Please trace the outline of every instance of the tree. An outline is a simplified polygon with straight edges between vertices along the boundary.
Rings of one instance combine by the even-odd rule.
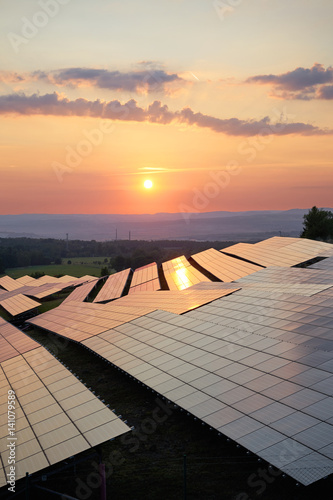
[[[107,267],[102,267],[101,270],[100,276],[102,277],[108,275],[109,273],[109,271]]]
[[[33,272],[29,275],[33,278],[37,279],[43,276],[45,276],[45,273],[42,271],[35,271],[37,272]]]
[[[315,206],[310,209],[308,213],[303,216],[303,231],[301,234],[301,238],[318,239],[326,240],[333,236],[333,212],[319,209]]]

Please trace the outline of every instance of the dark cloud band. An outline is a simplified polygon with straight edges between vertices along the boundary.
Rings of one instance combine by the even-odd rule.
[[[325,135],[332,134],[333,130],[328,130],[304,123],[288,123],[286,119],[281,118],[279,123],[273,123],[268,116],[258,120],[241,120],[237,118],[222,119],[200,113],[196,113],[188,107],[178,111],[171,111],[167,105],[163,105],[160,101],[155,101],[146,108],[140,108],[134,98],[123,104],[117,100],[106,102],[98,100],[92,101],[81,98],[72,100],[55,93],[42,95],[36,94],[29,96],[22,94],[13,94],[0,96],[0,114],[37,115],[70,116],[97,117],[114,120],[156,123],[162,124],[179,123],[205,128],[231,136],[254,136],[259,134],[266,135],[287,135],[291,134],[308,135]]]

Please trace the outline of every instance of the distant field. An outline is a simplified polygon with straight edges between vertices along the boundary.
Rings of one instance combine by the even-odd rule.
[[[104,266],[98,265],[63,264],[59,265],[31,266],[23,268],[12,268],[7,269],[5,274],[15,279],[21,277],[25,275],[30,275],[36,272],[42,272],[46,275],[50,275],[53,276],[61,274],[64,275],[70,275],[75,277],[79,277],[83,276],[87,274],[98,277],[100,276],[101,268]],[[71,259],[73,263],[75,259]]]
[[[75,257],[73,258],[66,258],[62,259],[62,263],[63,265],[67,264],[68,260],[70,260],[73,264],[84,265],[88,265],[94,267],[100,268],[105,266],[108,264],[109,260],[107,257],[108,262],[106,264],[104,261],[106,257]]]

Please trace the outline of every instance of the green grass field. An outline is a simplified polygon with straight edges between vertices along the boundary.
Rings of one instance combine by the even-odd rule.
[[[22,268],[7,268],[5,274],[15,279],[27,275],[37,272],[44,272],[44,274],[53,276],[58,275],[69,275],[77,277],[83,276],[87,274],[98,277],[100,276],[101,268],[106,266],[108,264],[104,264],[104,258],[95,258],[76,258],[63,260],[63,263],[59,265],[50,265],[30,266]],[[103,264],[94,264],[93,261],[99,261]],[[67,260],[71,260],[72,264],[67,264]]]
[[[62,259],[62,264],[67,264],[68,260],[70,260],[71,261],[73,265],[86,265],[99,268],[108,264],[104,262],[104,261],[106,257],[73,257],[75,258],[70,258]]]

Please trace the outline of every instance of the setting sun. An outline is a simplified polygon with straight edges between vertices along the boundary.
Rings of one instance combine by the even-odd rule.
[[[154,183],[150,180],[146,180],[144,183],[144,187],[147,189],[148,189],[152,188],[153,184]]]

